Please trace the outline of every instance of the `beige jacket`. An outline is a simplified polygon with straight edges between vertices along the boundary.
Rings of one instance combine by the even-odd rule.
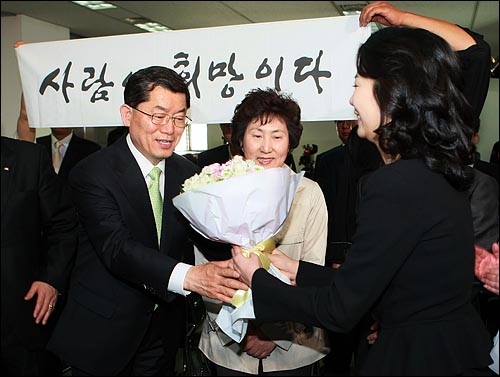
[[[289,215],[281,231],[274,237],[279,250],[293,258],[324,265],[327,240],[327,209],[321,189],[317,183],[304,177],[299,184]],[[269,338],[274,340],[277,346],[269,356],[263,360],[263,372],[294,369],[314,363],[324,357],[329,352],[325,331],[314,327],[290,322],[277,322],[259,327]],[[220,302],[203,297],[208,315],[202,326],[202,332],[199,345],[200,350],[213,362],[226,368],[252,374],[258,374],[259,359],[249,355],[242,350],[239,344],[235,342],[218,329],[215,321],[221,306]],[[196,251],[197,265],[207,260],[200,253]]]

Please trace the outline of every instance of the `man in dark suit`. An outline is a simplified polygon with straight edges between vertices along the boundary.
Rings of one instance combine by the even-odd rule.
[[[168,338],[184,329],[184,323],[169,322],[169,313],[176,297],[194,292],[226,302],[230,301],[237,289],[247,289],[246,285],[236,280],[239,275],[229,267],[229,260],[194,266],[182,263],[187,253],[192,253],[192,240],[203,253],[209,249],[192,229],[172,204],[172,198],[179,194],[184,180],[198,172],[199,168],[194,163],[174,153],[189,118],[185,115],[190,105],[190,96],[187,82],[171,69],[153,66],[138,71],[129,77],[124,91],[124,103],[120,108],[123,124],[129,128],[129,134],[108,147],[92,155],[73,168],[69,180],[81,224],[78,252],[66,306],[56,327],[48,346],[72,367],[72,375],[161,375],[163,365],[177,349],[168,349]],[[159,170],[159,176],[151,177],[151,172]],[[218,257],[223,257],[230,258],[230,253]]]
[[[77,221],[76,212],[71,202],[68,188],[54,172],[49,157],[43,147],[29,142],[1,137],[1,162],[2,166],[1,179],[1,260],[1,369],[4,375],[51,375],[57,371],[47,370],[50,357],[44,349],[47,339],[47,324],[54,320],[53,315],[59,295],[66,290],[77,247]]]
[[[498,164],[487,161],[481,159],[480,153],[476,151],[474,158],[473,168],[480,171],[485,174],[490,176],[496,179],[497,185],[499,182],[499,168]],[[474,132],[472,139],[473,144],[478,145],[480,138],[480,118],[475,119],[473,124]],[[481,246],[485,248],[488,248],[488,246]]]
[[[61,153],[61,160],[58,166],[54,166],[59,176],[66,180],[68,178],[70,170],[81,160],[93,153],[101,149],[100,145],[92,141],[80,137],[74,133],[72,128],[52,128],[51,135],[44,136],[36,139],[36,143],[44,146],[52,157],[52,161],[54,165],[54,158],[56,153]],[[58,142],[62,143],[60,150],[57,150],[56,143]]]
[[[320,186],[323,192],[327,206],[329,215],[329,241],[327,251],[327,256],[325,260],[325,265],[329,265],[333,267],[337,267],[344,261],[344,247],[341,245],[334,245],[333,241],[350,241],[348,240],[340,240],[333,238],[333,210],[337,200],[337,195],[338,189],[342,182],[348,178],[348,173],[345,168],[344,163],[346,152],[346,144],[352,129],[357,126],[357,120],[344,120],[336,122],[336,126],[337,134],[343,143],[318,155],[316,160],[313,178]]]
[[[230,123],[223,123],[219,125],[223,135],[222,138],[223,144],[219,146],[212,148],[202,152],[198,155],[197,160],[198,166],[202,167],[210,165],[214,163],[224,163],[229,160],[235,155],[240,154],[239,148],[235,148],[230,145],[232,131]]]
[[[343,264],[349,251],[356,224],[356,215],[359,189],[358,184],[361,178],[366,174],[380,166],[382,162],[376,147],[368,141],[357,136],[357,121],[339,121],[337,125],[337,132],[343,144],[333,148],[317,156],[314,177],[322,189],[328,209],[328,240],[325,265],[338,268]],[[367,314],[353,330],[347,333],[328,331],[332,351],[324,359],[323,375],[350,375],[353,357],[357,357],[359,340],[364,329],[372,325],[373,322]]]
[[[44,146],[49,154],[53,166],[56,172],[66,181],[73,166],[89,155],[101,149],[100,145],[92,141],[80,137],[73,132],[73,128],[51,128],[51,135],[36,138],[36,143]],[[25,104],[24,95],[22,95],[21,100],[20,111],[17,123],[17,137],[22,140],[34,142],[36,135],[36,128],[30,128]]]

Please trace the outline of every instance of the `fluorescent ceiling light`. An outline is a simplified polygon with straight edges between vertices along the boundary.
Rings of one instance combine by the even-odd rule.
[[[149,32],[157,32],[171,30],[167,27],[162,25],[155,22],[148,22],[146,23],[138,23],[133,25],[139,28],[140,28]]]
[[[109,3],[107,3],[103,1],[73,1],[73,3],[75,3],[84,7],[86,7],[92,10],[100,10],[111,9],[116,8],[116,6]]]
[[[354,3],[342,2],[335,2],[335,5],[339,11],[341,11],[344,16],[359,16],[364,7],[369,3],[365,1],[365,2]],[[379,30],[379,26],[376,22],[372,22],[369,24],[371,29],[371,33],[373,33]]]
[[[147,31],[150,32],[157,32],[171,30],[169,27],[163,25],[156,22],[154,22],[146,18],[139,17],[137,18],[127,18],[124,20],[132,24],[137,27]]]
[[[344,10],[342,11],[344,16],[360,15],[361,13],[361,11],[359,10]]]

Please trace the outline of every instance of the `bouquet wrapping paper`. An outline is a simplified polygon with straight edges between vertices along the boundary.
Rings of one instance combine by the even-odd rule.
[[[287,167],[250,172],[250,174],[233,176],[222,180],[191,188],[173,199],[173,204],[188,220],[195,230],[208,239],[241,246],[245,250],[258,253],[264,249],[263,245],[270,245],[268,240],[278,233],[285,221],[290,210],[297,187],[304,173],[295,174]],[[220,329],[238,343],[244,338],[248,324],[248,320],[255,318],[252,301],[251,290],[245,294],[238,292],[233,299],[233,303],[238,306],[224,304],[217,317],[216,321]],[[290,283],[287,277],[271,264],[268,264],[268,272],[285,282]],[[261,260],[265,261],[267,257],[261,255]]]

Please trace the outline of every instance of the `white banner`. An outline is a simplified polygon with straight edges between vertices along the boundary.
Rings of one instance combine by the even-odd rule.
[[[38,43],[22,45],[16,50],[30,127],[86,127],[122,125],[119,108],[123,101],[124,83],[129,75],[142,68],[154,65],[167,66],[182,75],[189,83],[191,98],[190,116],[195,123],[213,123],[230,122],[235,107],[251,89],[269,87],[284,90],[301,105],[303,121],[354,119],[352,108],[348,102],[353,90],[357,48],[370,36],[370,27],[359,28],[357,16],[349,16],[198,29]]]

